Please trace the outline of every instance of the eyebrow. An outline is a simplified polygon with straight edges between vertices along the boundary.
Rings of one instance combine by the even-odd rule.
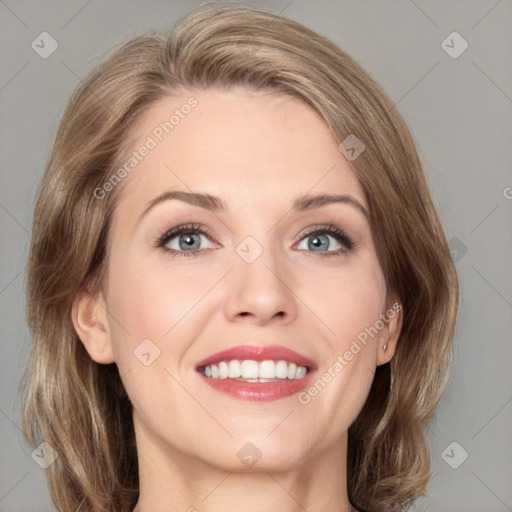
[[[154,207],[163,202],[171,200],[178,200],[214,212],[226,211],[226,206],[223,200],[219,197],[204,193],[190,192],[174,190],[165,192],[151,200],[140,216],[140,220]],[[302,212],[316,209],[329,204],[340,203],[351,205],[363,214],[369,222],[369,216],[368,212],[363,205],[350,195],[343,195],[318,194],[320,195],[306,195],[299,197],[295,200],[290,212],[293,213]]]

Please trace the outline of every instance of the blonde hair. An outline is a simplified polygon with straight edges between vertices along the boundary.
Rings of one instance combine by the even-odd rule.
[[[147,33],[128,41],[89,75],[71,97],[55,138],[35,208],[28,269],[27,318],[34,340],[26,375],[23,423],[27,439],[35,446],[46,440],[60,455],[46,471],[52,500],[60,511],[131,511],[138,499],[138,465],[130,403],[115,365],[100,365],[91,360],[73,328],[70,312],[72,301],[79,291],[99,289],[104,281],[107,264],[110,220],[122,187],[117,187],[99,201],[93,191],[103,186],[117,166],[124,144],[140,116],[159,100],[183,90],[238,86],[289,94],[305,102],[321,115],[340,143],[354,133],[367,149],[350,163],[366,195],[375,247],[385,276],[388,296],[399,298],[403,324],[396,352],[390,363],[377,367],[370,394],[359,416],[350,428],[347,465],[349,498],[356,508],[370,512],[404,510],[425,491],[430,475],[430,455],[425,433],[449,377],[452,360],[451,347],[458,305],[459,284],[443,229],[433,204],[413,138],[391,100],[376,83],[350,56],[324,37],[291,20],[253,8],[205,6],[186,15],[169,34]]]

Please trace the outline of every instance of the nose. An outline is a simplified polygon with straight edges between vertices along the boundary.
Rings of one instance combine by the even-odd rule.
[[[255,262],[248,263],[236,254],[235,267],[229,274],[229,280],[226,284],[228,288],[225,306],[225,317],[232,322],[243,322],[258,325],[264,325],[270,322],[278,322],[284,325],[295,320],[297,312],[297,297],[294,292],[291,273],[286,271],[284,262],[278,265],[275,257],[272,256],[268,250],[264,250]]]

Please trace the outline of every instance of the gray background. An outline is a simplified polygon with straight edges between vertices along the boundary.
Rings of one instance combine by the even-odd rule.
[[[392,1],[306,0],[250,1],[249,3],[296,20],[332,39],[356,59],[380,82],[401,110],[418,143],[436,205],[449,238],[461,283],[461,305],[455,341],[455,369],[429,434],[435,472],[426,497],[411,509],[448,512],[503,512],[512,509],[512,342],[512,293],[510,265],[512,242],[512,4],[511,0],[453,1],[400,0]],[[18,384],[31,342],[24,318],[24,278],[34,199],[52,138],[68,97],[86,73],[114,47],[131,36],[148,29],[169,29],[177,18],[201,2],[147,0],[139,2],[85,0],[61,1],[28,1],[0,0],[1,75],[0,80],[0,159],[1,177],[0,200],[1,249],[0,300],[1,343],[0,350],[0,512],[54,510],[47,499],[43,471],[31,457],[31,449],[23,442],[20,430]],[[45,30],[59,43],[56,51],[44,60],[30,45]],[[442,42],[456,30],[470,46],[455,59],[443,49]],[[443,46],[453,53],[461,50],[463,41],[451,38]]]

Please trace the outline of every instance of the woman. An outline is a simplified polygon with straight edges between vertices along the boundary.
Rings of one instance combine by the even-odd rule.
[[[69,102],[52,149],[35,210],[28,280],[28,320],[35,338],[27,375],[24,429],[30,442],[56,452],[47,470],[52,499],[59,510],[159,512],[165,510],[403,511],[425,490],[430,474],[429,452],[424,433],[448,379],[458,299],[458,280],[440,221],[434,207],[412,137],[389,97],[354,60],[327,39],[288,19],[254,9],[205,7],[186,15],[169,35],[151,33],[132,39],[103,63],[82,83]]]

